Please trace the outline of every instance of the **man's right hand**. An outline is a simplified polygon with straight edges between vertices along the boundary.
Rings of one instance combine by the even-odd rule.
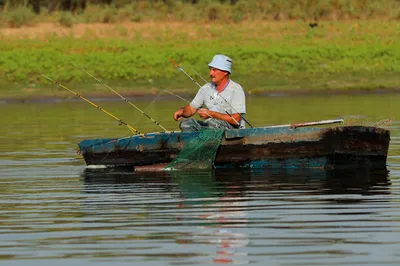
[[[182,113],[183,115],[183,108],[181,108],[177,110],[174,114],[174,116],[173,116],[175,121],[178,121],[183,118]]]
[[[188,105],[184,107],[179,109],[175,112],[173,118],[177,121],[185,117],[185,118],[190,117],[194,114],[195,114],[197,110],[191,106],[189,105]]]

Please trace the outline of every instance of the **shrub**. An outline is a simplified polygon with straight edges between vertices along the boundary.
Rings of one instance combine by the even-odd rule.
[[[75,17],[69,12],[62,12],[60,13],[59,22],[60,24],[67,27],[72,27],[72,26],[75,22]]]
[[[118,9],[114,7],[104,7],[92,5],[89,5],[85,10],[83,14],[83,20],[88,23],[111,23],[119,21],[118,16]]]
[[[5,13],[5,17],[8,24],[12,27],[16,27],[18,28],[25,25],[32,25],[34,21],[35,17],[35,15],[31,8],[25,7],[17,7]]]
[[[222,5],[220,4],[212,4],[208,6],[206,10],[206,13],[208,20],[213,21],[220,19],[222,17],[220,17],[222,13]]]
[[[106,7],[103,13],[102,21],[99,22],[106,23],[114,23],[118,21],[118,9],[114,7]]]

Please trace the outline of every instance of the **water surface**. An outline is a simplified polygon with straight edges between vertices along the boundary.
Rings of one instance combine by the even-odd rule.
[[[386,169],[298,170],[184,172],[178,173],[138,173],[113,169],[102,171],[86,169],[83,160],[77,153],[76,143],[84,139],[130,135],[129,130],[100,111],[80,101],[52,103],[0,104],[2,126],[0,132],[0,265],[81,265],[85,264],[122,265],[190,265],[223,264],[287,265],[400,265],[400,118],[400,95],[376,95],[295,97],[252,97],[247,100],[248,119],[255,126],[304,122],[343,117],[347,121],[370,123],[390,118],[394,120],[387,126],[391,131],[391,141]],[[169,130],[177,130],[177,124],[172,119],[172,113],[186,103],[161,97],[154,101],[134,101],[138,106]],[[104,102],[98,104],[143,132],[161,131],[156,125],[122,101]]]

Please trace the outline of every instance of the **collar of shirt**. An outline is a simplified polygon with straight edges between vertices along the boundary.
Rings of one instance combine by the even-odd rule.
[[[212,83],[212,86],[215,91],[214,94],[214,99],[216,99],[219,95],[220,93],[224,92],[228,85],[229,85],[230,81],[230,80],[229,78],[227,83],[221,92],[218,92],[217,87],[215,83]]]

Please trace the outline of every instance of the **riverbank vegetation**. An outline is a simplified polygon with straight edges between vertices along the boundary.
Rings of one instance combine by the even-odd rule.
[[[113,23],[130,21],[137,22],[161,21],[186,22],[207,22],[214,21],[238,23],[244,21],[259,20],[306,20],[315,21],[328,20],[332,21],[354,19],[371,19],[400,20],[400,4],[398,0],[274,0],[148,0],[0,0],[0,8],[3,14],[0,21],[2,26],[19,27],[25,25],[30,25],[40,22],[58,22],[66,26],[71,26],[76,23]]]
[[[39,1],[40,9],[34,7],[31,1],[23,1],[18,5],[7,0],[2,7],[0,35],[0,97],[47,95],[67,95],[68,93],[54,85],[49,85],[39,74],[45,74],[85,94],[103,94],[109,92],[89,76],[68,61],[74,62],[123,93],[143,94],[164,89],[179,91],[195,92],[194,85],[169,62],[168,58],[172,58],[194,77],[201,81],[196,72],[207,78],[208,74],[207,64],[215,53],[225,53],[234,59],[233,79],[241,82],[249,93],[280,92],[304,92],[351,91],[385,89],[399,89],[400,51],[399,1],[339,0],[261,1],[257,0],[241,1],[112,1],[108,4],[83,1],[85,5],[64,7],[61,1]],[[49,6],[50,2],[59,3],[54,7]],[[69,1],[78,4],[83,2]]]

